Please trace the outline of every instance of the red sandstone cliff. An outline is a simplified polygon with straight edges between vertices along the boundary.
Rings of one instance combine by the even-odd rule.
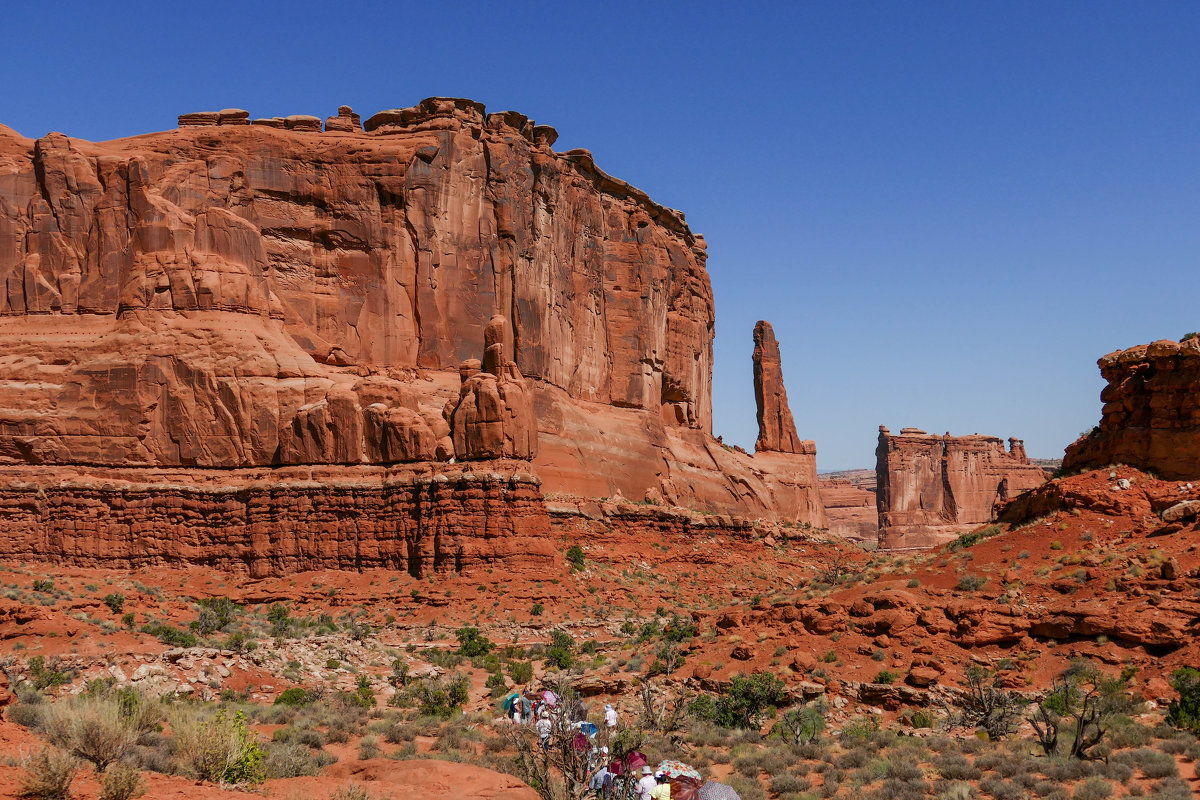
[[[0,410],[0,464],[145,469],[147,484],[167,473],[201,484],[228,470],[310,465],[377,465],[500,457],[530,459],[548,491],[659,500],[704,509],[823,524],[813,452],[745,454],[725,448],[711,436],[712,297],[703,238],[692,233],[681,215],[598,169],[587,151],[553,152],[554,130],[511,112],[488,114],[473,101],[432,98],[413,108],[377,113],[362,126],[348,108],[326,121],[302,116],[250,122],[248,113],[232,110],[181,116],[181,129],[96,144],[53,133],[33,142],[0,127]]]
[[[759,433],[756,443],[756,451],[775,451],[789,453],[801,453],[813,449],[810,443],[802,443],[797,435],[783,380],[780,349],[771,324],[765,321],[759,321],[754,330],[753,371]]]
[[[853,470],[820,476],[820,494],[829,523],[829,532],[851,540],[877,543],[879,531],[879,517],[876,502],[876,473],[872,470]]]
[[[993,519],[998,505],[1045,481],[1045,471],[1028,462],[1022,441],[1010,437],[1008,452],[998,437],[975,435],[954,437],[931,435],[914,428],[905,428],[897,435],[890,434],[886,427],[880,426],[876,471],[880,546],[885,547],[931,546],[952,539],[965,530]]]
[[[1155,473],[1168,480],[1190,480],[1200,477],[1200,337],[1193,337],[1182,342],[1160,341],[1109,354],[1097,361],[1107,384],[1100,397],[1104,404],[1099,426],[1067,448],[1062,466],[1066,472],[1103,467],[1112,464],[1124,464]]]

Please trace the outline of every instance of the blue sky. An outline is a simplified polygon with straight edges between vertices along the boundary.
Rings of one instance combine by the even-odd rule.
[[[872,466],[877,425],[1024,437],[1030,455],[1052,457],[1100,416],[1098,357],[1115,349],[1200,329],[1196,300],[1200,238],[1200,4],[1180,2],[474,3],[124,3],[21,4],[5,10],[0,121],[31,137],[55,130],[95,141],[173,127],[180,112],[242,106],[256,116],[330,113],[346,102],[364,115],[436,95],[469,96],[495,110],[516,109],[560,130],[559,148],[588,147],[601,167],[681,210],[707,239],[717,308],[715,433],[750,447],[756,435],[750,361],[754,321],[770,319],[780,340],[791,406],[801,435],[816,440],[821,470]]]

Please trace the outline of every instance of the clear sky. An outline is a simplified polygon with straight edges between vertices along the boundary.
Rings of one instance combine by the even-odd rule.
[[[1193,2],[818,2],[790,3],[621,2],[289,3],[215,0],[203,3],[19,3],[4,8],[0,121],[31,137],[53,130],[96,141],[174,127],[178,113],[241,106],[256,116],[329,113],[348,103],[365,116],[435,95],[468,96],[495,110],[514,109],[559,129],[558,148],[588,147],[601,167],[682,211],[708,242],[717,313],[714,432],[749,447],[756,436],[750,362],[754,321],[771,320],[781,344],[785,377],[799,433],[817,441],[820,470],[872,466],[877,425],[1024,437],[1030,455],[1052,457],[1100,417],[1098,357],[1112,350],[1200,329],[1197,298],[1200,249],[1200,4]]]

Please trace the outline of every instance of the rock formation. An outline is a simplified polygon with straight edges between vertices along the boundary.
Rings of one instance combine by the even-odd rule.
[[[443,412],[451,428],[454,454],[460,460],[511,458],[531,460],[537,456],[537,428],[531,394],[515,363],[509,359],[504,337],[508,323],[502,315],[494,315],[485,330],[483,363],[475,359],[464,360],[459,369],[461,384],[459,398],[446,405]]]
[[[876,500],[876,473],[872,470],[854,470],[820,477],[820,494],[828,519],[830,532],[847,539],[878,543],[879,522]]]
[[[759,321],[754,330],[753,374],[759,432],[755,447],[756,451],[774,451],[788,453],[806,452],[797,435],[783,382],[780,351],[772,326],[767,321]]]
[[[1045,472],[1028,461],[1021,440],[1010,438],[1008,452],[1000,438],[982,435],[946,436],[931,435],[915,428],[905,428],[897,435],[890,434],[886,427],[880,426],[877,454],[877,497],[880,546],[890,548],[931,546],[954,538],[963,531],[995,518],[998,506],[1025,490],[1038,486],[1046,480]]]
[[[204,484],[233,469],[378,465],[497,458],[529,459],[549,491],[601,497],[620,495],[715,511],[823,524],[811,444],[752,457],[722,445],[711,434],[711,371],[714,310],[703,238],[689,230],[683,216],[599,169],[585,149],[554,153],[555,131],[514,112],[490,113],[473,101],[434,97],[412,108],[379,112],[359,129],[353,111],[343,107],[322,133],[320,118],[301,114],[261,121],[238,109],[183,115],[176,130],[100,144],[54,134],[32,141],[0,127],[0,375],[0,464],[88,469],[137,467],[151,484],[160,470]]]
[[[108,469],[77,471],[39,467],[0,467],[0,558],[35,560],[48,557],[73,565],[122,569],[152,565],[171,566],[201,565],[260,577],[304,570],[388,568],[419,576],[492,564],[544,566],[556,553],[546,536],[549,520],[536,477],[498,463],[469,466],[274,468],[229,471]]]
[[[1125,464],[1155,473],[1166,479],[1190,480],[1200,478],[1200,337],[1193,336],[1181,342],[1165,340],[1108,354],[1098,361],[1102,375],[1108,384],[1102,392],[1103,410],[1099,425],[1067,448],[1063,463],[1064,472],[1104,467],[1113,464]]]

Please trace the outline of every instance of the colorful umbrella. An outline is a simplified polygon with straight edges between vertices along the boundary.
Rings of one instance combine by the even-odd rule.
[[[648,764],[648,760],[643,753],[636,751],[632,751],[626,755],[625,760],[626,766],[630,771],[639,768]]]
[[[579,723],[579,730],[589,737],[593,737],[597,734],[598,730],[597,726],[595,724],[588,722]]]
[[[682,777],[691,778],[698,781],[702,779],[698,771],[689,765],[675,760],[667,760],[660,761],[655,772],[669,778],[675,778]]]
[[[709,780],[700,787],[698,794],[699,800],[741,800],[740,795],[729,785]]]
[[[504,700],[503,708],[505,712],[511,712],[514,702],[519,698],[519,694],[512,694]]]
[[[558,698],[554,692],[548,690],[543,693],[543,697],[547,704],[551,706],[556,705]]]

